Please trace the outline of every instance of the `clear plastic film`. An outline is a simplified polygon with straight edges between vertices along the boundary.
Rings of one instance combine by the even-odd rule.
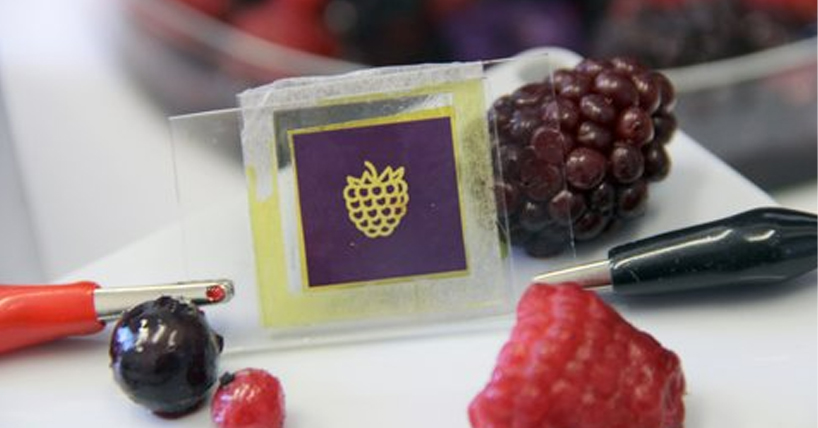
[[[497,148],[488,108],[495,99],[528,81],[541,80],[556,66],[572,66],[573,55],[557,58],[537,54],[504,61],[422,65],[373,69],[335,76],[286,79],[239,94],[239,108],[171,118],[187,272],[192,277],[229,277],[236,282],[237,298],[219,311],[226,320],[226,337],[240,337],[232,346],[245,349],[454,328],[473,319],[508,314],[532,275],[547,269],[547,261],[517,263],[519,258],[531,259],[510,248],[502,198],[496,199],[494,182],[501,171],[491,162]],[[531,67],[508,67],[510,61],[532,61]]]

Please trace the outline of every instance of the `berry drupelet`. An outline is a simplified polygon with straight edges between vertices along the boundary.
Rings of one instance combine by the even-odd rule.
[[[622,220],[638,217],[644,212],[648,195],[648,183],[664,179],[669,172],[670,159],[664,146],[669,142],[677,126],[673,111],[676,99],[673,85],[663,74],[650,70],[631,58],[617,57],[608,60],[585,59],[572,69],[560,69],[540,82],[527,84],[495,101],[489,113],[500,146],[494,163],[500,174],[494,188],[509,222],[510,240],[536,258],[557,255],[573,241],[590,241]]]

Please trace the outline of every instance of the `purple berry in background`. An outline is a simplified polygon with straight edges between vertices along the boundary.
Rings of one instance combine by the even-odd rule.
[[[496,133],[500,150],[495,158],[496,168],[503,175],[496,185],[498,197],[508,206],[507,217],[512,244],[523,247],[533,257],[550,257],[559,254],[574,241],[581,243],[591,241],[616,225],[639,218],[647,210],[649,184],[664,179],[669,173],[671,164],[666,147],[678,125],[674,115],[675,95],[672,83],[661,73],[650,70],[632,58],[614,57],[609,59],[585,59],[573,69],[558,70],[538,82],[528,84],[497,100],[489,113],[498,129],[509,129]]]
[[[452,60],[482,60],[509,57],[534,46],[558,46],[577,51],[582,49],[585,36],[582,29],[582,15],[577,5],[570,1],[490,0],[473,2],[467,7],[452,14],[440,25],[442,38],[450,51]]]
[[[665,69],[705,63],[727,58],[736,57],[786,44],[815,34],[815,1],[771,1],[718,0],[694,1],[653,1],[607,0],[604,19],[597,22],[588,42],[588,55],[596,57],[605,57],[618,55],[632,55],[651,67]],[[621,63],[619,69],[628,69],[627,63]]]

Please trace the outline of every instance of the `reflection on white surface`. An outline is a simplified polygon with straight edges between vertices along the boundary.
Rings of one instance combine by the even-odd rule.
[[[788,207],[814,213],[818,212],[818,182],[813,181],[795,185],[778,190],[772,195],[774,199],[782,205]]]

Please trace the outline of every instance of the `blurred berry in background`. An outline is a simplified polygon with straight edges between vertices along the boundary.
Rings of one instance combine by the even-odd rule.
[[[536,47],[555,46],[570,49],[586,57],[631,56],[650,67],[666,70],[680,93],[677,114],[681,128],[765,189],[816,176],[816,0],[216,0],[123,0],[125,23],[121,47],[127,67],[170,113],[184,113],[234,106],[237,92],[283,77],[338,73],[368,66],[505,58]]]
[[[702,63],[746,54],[785,44],[815,34],[816,2],[806,0],[614,0],[610,4],[605,17],[594,30],[589,51],[596,56],[623,54],[635,56],[653,67],[669,68]]]
[[[341,58],[368,65],[377,65],[433,61],[487,59],[509,56],[533,47],[561,46],[589,56],[633,55],[653,67],[669,68],[726,58],[772,47],[815,35],[816,1],[810,0],[388,0],[159,0],[176,3],[241,31],[273,43],[319,55]]]

